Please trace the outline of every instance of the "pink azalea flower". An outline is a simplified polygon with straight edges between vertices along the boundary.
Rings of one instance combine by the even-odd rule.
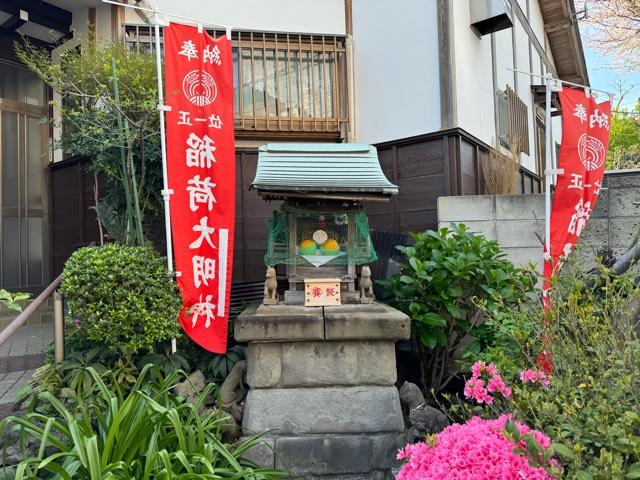
[[[547,386],[551,383],[546,373],[542,370],[537,370],[529,369],[531,370],[526,370],[520,373],[520,378],[523,383],[539,383],[543,386]]]
[[[504,436],[505,422],[512,419],[511,415],[504,415],[495,420],[483,420],[475,416],[464,424],[455,424],[442,431],[437,437],[433,448],[424,443],[408,445],[398,453],[398,458],[406,461],[396,477],[397,480],[519,480],[553,480],[543,468],[530,466],[528,457],[517,455],[513,452],[515,445]],[[516,423],[521,434],[531,433],[545,450],[551,443],[546,435],[530,429],[524,424]],[[551,460],[549,465],[556,465],[555,461]]]
[[[511,389],[507,387],[504,381],[498,372],[497,367],[493,364],[486,364],[482,361],[478,361],[471,367],[472,376],[465,384],[463,392],[466,398],[473,398],[476,402],[481,403],[492,404],[494,399],[492,394],[499,393],[506,398],[510,397],[512,393]],[[485,381],[480,377],[489,377],[485,385]]]

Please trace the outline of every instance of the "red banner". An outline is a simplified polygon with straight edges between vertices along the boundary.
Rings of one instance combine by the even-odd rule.
[[[183,296],[183,309],[178,319],[188,336],[207,350],[218,353],[226,353],[229,301],[233,255],[235,208],[235,159],[233,105],[233,65],[230,41],[225,36],[215,39],[195,27],[171,23],[164,31],[166,90],[166,103],[170,108],[166,115],[167,133],[168,184],[173,193],[170,198],[172,232],[178,285]]]
[[[559,93],[562,110],[562,140],[557,167],[565,171],[559,175],[554,195],[550,223],[550,255],[545,255],[543,295],[545,300],[545,308],[549,307],[546,295],[551,277],[560,267],[563,261],[571,252],[583,231],[594,208],[602,186],[609,140],[611,106],[609,100],[598,104],[592,96],[587,96],[584,90],[564,87]]]

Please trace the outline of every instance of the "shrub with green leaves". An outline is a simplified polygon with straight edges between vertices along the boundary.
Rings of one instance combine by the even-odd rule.
[[[81,333],[91,340],[105,344],[114,352],[119,352],[128,357],[141,350],[151,350],[157,342],[169,339],[179,334],[180,328],[176,319],[181,307],[181,300],[173,279],[168,275],[164,258],[148,247],[135,247],[110,244],[102,247],[87,247],[79,249],[67,260],[60,289],[66,300],[72,319],[77,320]]]
[[[640,291],[630,276],[610,276],[607,271],[585,274],[567,263],[551,291],[552,308],[545,321],[540,301],[530,305],[528,309],[516,309],[494,318],[493,325],[505,332],[515,327],[531,332],[526,338],[513,332],[512,342],[519,350],[504,353],[516,360],[499,363],[498,367],[513,391],[512,397],[486,407],[475,406],[462,417],[481,414],[495,416],[508,412],[550,437],[563,467],[566,479],[585,480],[629,479],[640,478],[640,357],[639,323],[632,304],[640,297]],[[550,348],[554,366],[548,385],[526,381],[521,373],[527,369],[538,370],[536,355],[546,348]],[[461,417],[460,401],[452,401],[451,413],[457,418]],[[585,287],[595,282],[596,287]]]
[[[244,452],[261,442],[255,437],[232,444],[222,442],[222,430],[228,427],[227,415],[217,409],[204,410],[205,400],[214,392],[212,383],[191,403],[171,393],[171,387],[185,376],[180,372],[164,378],[154,366],[148,365],[142,371],[136,383],[128,394],[123,394],[111,372],[101,375],[89,367],[88,372],[96,386],[96,393],[89,404],[78,401],[78,410],[70,411],[49,392],[41,392],[39,405],[47,404],[54,415],[43,414],[38,408],[30,410],[22,417],[8,417],[0,423],[0,438],[7,431],[18,432],[21,437],[37,439],[40,446],[35,456],[23,459],[16,469],[15,480],[26,480],[48,478],[59,480],[117,480],[216,479],[223,478],[265,480],[281,478],[285,472],[258,468],[242,456]],[[104,380],[105,376],[110,377],[111,389]]]
[[[428,390],[441,391],[457,372],[456,361],[462,357],[464,352],[475,354],[487,347],[495,344],[497,338],[491,326],[491,320],[486,319],[485,312],[497,314],[517,307],[534,287],[535,277],[531,270],[517,268],[506,259],[498,244],[468,230],[463,224],[432,231],[411,234],[414,245],[396,247],[407,256],[401,273],[382,283],[386,288],[389,303],[410,315],[415,336],[419,339],[422,382]]]

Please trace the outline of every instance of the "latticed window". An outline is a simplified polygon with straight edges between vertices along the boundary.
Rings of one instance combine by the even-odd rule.
[[[507,148],[514,148],[518,151],[528,155],[530,151],[529,146],[528,113],[527,105],[523,101],[509,85],[504,91],[498,92],[498,112],[500,143]]]
[[[346,47],[344,37],[329,35],[313,35],[234,31],[232,35],[232,43],[234,67],[234,104],[236,129],[239,134],[254,132],[316,132],[338,137],[347,127]],[[125,30],[125,41],[134,48],[144,51],[154,50],[154,30],[148,26],[126,25]],[[208,31],[213,36],[223,35],[222,31]]]

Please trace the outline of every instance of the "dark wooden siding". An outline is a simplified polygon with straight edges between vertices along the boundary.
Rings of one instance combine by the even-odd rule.
[[[95,213],[90,207],[94,205],[94,176],[87,168],[88,158],[67,160],[50,165],[50,194],[51,204],[50,215],[53,277],[57,276],[63,269],[65,260],[78,248],[94,242],[99,243],[99,231]]]
[[[271,216],[272,211],[279,208],[280,202],[266,202],[253,190],[249,190],[249,186],[254,179],[257,165],[257,149],[250,150],[238,149],[236,155],[237,166],[236,219],[233,277],[234,283],[264,280],[265,276],[264,256],[266,251],[267,231],[267,219]]]
[[[481,159],[488,154],[488,146],[460,129],[443,131],[384,143],[377,145],[381,165],[388,178],[399,186],[400,190],[399,196],[388,203],[367,202],[365,207],[368,214],[371,229],[390,232],[406,232],[437,228],[437,198],[441,196],[454,195],[475,195],[484,193],[484,185],[480,169]],[[543,187],[540,177],[522,168],[517,186],[518,193],[539,193]]]
[[[367,202],[366,206],[371,228],[382,232],[401,232],[418,231],[437,227],[437,197],[445,195],[470,195],[484,193],[479,167],[482,156],[487,154],[487,147],[457,129],[377,145],[380,162],[386,176],[400,187],[400,195],[389,202]],[[54,272],[59,272],[68,256],[77,248],[99,239],[95,215],[89,207],[93,204],[93,175],[87,172],[85,163],[66,161],[51,167],[52,201],[52,236]],[[267,221],[273,210],[279,208],[280,202],[266,202],[249,187],[254,178],[257,164],[257,149],[238,149],[236,155],[237,168],[236,223],[233,276],[234,283],[258,282],[264,279],[264,258],[267,236]],[[540,178],[530,172],[523,173],[518,188],[527,192],[540,192]]]

